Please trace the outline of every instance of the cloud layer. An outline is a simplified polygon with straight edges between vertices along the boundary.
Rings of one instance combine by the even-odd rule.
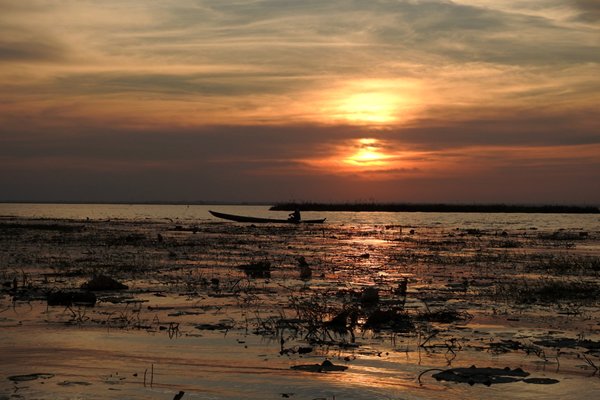
[[[600,101],[600,28],[597,2],[584,0],[490,1],[486,0],[426,1],[235,1],[119,1],[85,2],[65,0],[15,2],[0,0],[0,168],[1,200],[280,200],[483,201],[600,203],[600,125],[596,108]],[[343,163],[360,138],[376,138],[394,162],[386,168],[349,167]]]

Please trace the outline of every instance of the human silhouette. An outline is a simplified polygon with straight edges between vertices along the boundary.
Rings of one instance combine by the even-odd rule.
[[[300,222],[301,218],[300,210],[297,208],[293,211],[295,212],[290,213],[289,216],[288,220],[295,222]]]

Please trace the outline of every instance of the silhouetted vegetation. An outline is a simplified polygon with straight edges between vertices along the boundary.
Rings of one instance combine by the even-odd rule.
[[[440,224],[420,225],[328,224],[319,227],[270,224],[218,224],[202,220],[105,220],[82,224],[81,220],[6,218],[0,223],[0,318],[2,328],[15,338],[23,331],[19,320],[34,321],[33,306],[42,332],[69,334],[77,326],[78,337],[101,328],[137,331],[126,334],[129,341],[145,340],[142,335],[165,335],[174,340],[184,335],[186,342],[165,347],[166,354],[194,343],[196,337],[214,339],[217,347],[207,353],[211,359],[222,354],[264,359],[281,371],[336,372],[361,368],[362,359],[373,365],[404,360],[404,353],[425,356],[405,358],[410,370],[448,364],[444,369],[426,369],[419,376],[435,371],[429,386],[437,381],[488,385],[514,382],[548,384],[557,382],[549,378],[528,378],[518,367],[501,365],[498,355],[514,353],[530,357],[517,365],[552,365],[570,372],[584,364],[590,376],[598,375],[598,341],[590,327],[600,314],[600,260],[598,256],[600,233],[592,223],[573,226],[580,218],[559,218],[564,227],[547,223],[555,217],[540,218],[542,224],[514,224],[497,215],[486,224],[456,226]],[[449,367],[481,361],[485,356],[492,363],[490,367]],[[13,381],[34,379],[37,375],[14,376]],[[143,367],[134,385],[142,381]]]
[[[2,222],[0,225],[0,232],[9,232],[17,230],[34,230],[47,231],[70,232],[78,232],[83,231],[86,227],[79,225],[66,224],[52,223],[24,223]]]
[[[301,211],[321,211],[378,212],[438,212],[473,213],[546,213],[569,214],[596,214],[600,213],[600,208],[593,206],[551,205],[520,205],[498,204],[434,204],[400,203],[313,203],[309,202],[303,203],[291,203],[279,203],[271,207],[270,210],[275,211],[291,211],[298,209]]]
[[[600,292],[600,288],[596,283],[582,280],[563,280],[544,278],[537,279],[539,280],[529,281],[513,282],[495,285],[495,296],[519,303],[531,304],[538,303],[553,303],[559,301],[579,301],[583,303],[596,303]]]

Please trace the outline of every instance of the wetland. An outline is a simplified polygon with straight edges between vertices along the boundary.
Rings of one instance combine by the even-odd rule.
[[[185,217],[166,210],[163,215],[78,214],[24,215],[5,208],[0,219],[0,340],[0,399],[220,399],[330,399],[589,398],[600,396],[600,227],[597,216],[510,216],[495,214],[480,217],[459,214],[430,216],[426,219],[365,213],[348,219],[351,213],[328,213],[325,225],[244,224],[214,220],[202,210]]]

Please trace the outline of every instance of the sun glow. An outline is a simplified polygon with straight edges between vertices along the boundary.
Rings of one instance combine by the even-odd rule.
[[[343,101],[339,108],[339,110],[346,119],[352,122],[359,122],[381,124],[391,123],[397,119],[396,113],[399,102],[398,97],[391,94],[374,92],[376,93],[361,93],[353,95]]]
[[[344,159],[344,163],[351,165],[363,167],[383,167],[389,165],[392,157],[391,155],[383,153],[381,149],[381,144],[375,139],[370,138],[366,139],[359,139],[357,144],[358,150],[356,151],[348,157]]]
[[[368,125],[375,126],[395,124],[409,119],[418,104],[417,88],[415,83],[407,81],[376,79],[368,79],[349,82],[332,89],[324,99],[324,104],[320,111],[329,118],[337,122],[343,121],[358,125]]]
[[[410,176],[422,175],[423,169],[436,166],[427,160],[428,154],[408,149],[403,149],[401,143],[370,137],[372,138],[349,139],[330,146],[326,156],[296,160],[309,167],[335,174],[351,176],[368,180],[386,180]]]

